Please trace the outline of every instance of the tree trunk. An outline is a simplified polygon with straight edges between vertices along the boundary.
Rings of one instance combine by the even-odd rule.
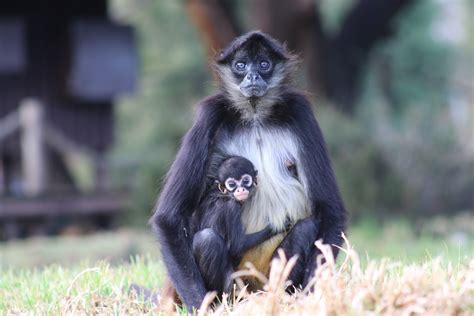
[[[217,0],[187,0],[185,3],[186,10],[189,16],[197,28],[202,38],[206,45],[209,60],[213,59],[217,51],[229,43],[239,34],[237,25],[225,2]]]
[[[317,92],[320,96],[325,90],[324,78],[323,76],[325,65],[320,62],[322,52],[327,45],[327,40],[323,33],[321,18],[313,0],[296,0],[292,1],[282,0],[255,0],[251,2],[252,22],[257,28],[269,34],[273,37],[285,43],[290,50],[302,56],[302,65],[303,69],[309,69],[306,73],[311,87],[312,92]]]
[[[354,113],[357,99],[359,95],[362,71],[366,67],[369,55],[375,44],[392,35],[392,30],[391,28],[394,16],[414,0],[386,0],[382,1],[364,0],[359,0],[345,18],[340,31],[335,37],[330,39],[327,48],[320,61],[328,63],[324,74],[326,85],[326,93],[329,99],[339,106],[343,111],[350,114]]]
[[[356,2],[343,21],[340,32],[331,37],[323,32],[322,21],[317,5],[317,1],[311,0],[251,0],[250,5],[253,27],[268,33],[277,39],[286,43],[289,49],[302,54],[311,92],[315,93],[319,97],[324,97],[344,112],[350,115],[354,113],[360,88],[362,73],[367,64],[369,54],[378,42],[390,36],[393,19],[399,12],[414,0],[360,0]],[[211,0],[187,0],[186,7],[189,15],[196,25],[207,46],[209,56],[213,57],[217,50],[223,47],[239,34],[239,29],[225,1]]]

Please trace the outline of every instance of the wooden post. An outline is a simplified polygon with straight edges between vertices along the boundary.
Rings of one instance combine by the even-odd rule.
[[[104,192],[105,191],[110,187],[109,184],[109,178],[107,162],[103,155],[101,154],[98,154],[94,155],[94,161],[93,161],[95,169],[95,173],[94,186],[96,191]]]
[[[31,197],[39,195],[45,191],[47,182],[47,169],[46,152],[44,144],[44,110],[41,102],[35,99],[26,99],[21,102],[19,110],[21,131],[21,147],[23,182],[24,194]]]
[[[6,183],[3,159],[2,154],[2,149],[0,145],[0,198],[6,191]]]

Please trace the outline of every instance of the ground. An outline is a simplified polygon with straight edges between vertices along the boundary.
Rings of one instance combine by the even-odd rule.
[[[216,313],[241,315],[258,313],[273,314],[310,314],[316,310],[322,314],[355,315],[368,313],[383,314],[423,313],[462,314],[474,314],[474,240],[471,235],[436,236],[431,232],[422,231],[416,237],[405,220],[391,221],[383,226],[366,219],[348,231],[349,243],[354,243],[341,253],[337,264],[324,266],[320,269],[315,280],[316,288],[314,294],[289,296],[282,291],[287,270],[290,266],[283,264],[275,266],[269,280],[266,293],[249,295],[241,290],[238,303],[222,304]],[[146,231],[120,230],[115,232],[102,233],[86,236],[72,236],[11,242],[0,246],[1,277],[0,282],[0,314],[12,314],[30,312],[37,314],[92,313],[122,314],[129,313],[166,313],[171,306],[164,302],[158,307],[143,303],[140,299],[127,293],[128,285],[133,282],[152,288],[159,287],[165,275],[153,237]]]

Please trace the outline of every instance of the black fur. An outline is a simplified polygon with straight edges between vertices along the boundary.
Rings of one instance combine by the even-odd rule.
[[[220,183],[224,183],[226,179],[231,177],[235,179],[239,179],[242,175],[247,174],[251,176],[253,181],[255,182],[257,173],[252,163],[247,159],[243,157],[237,156],[233,156],[235,157],[230,157],[225,159],[219,167],[217,175],[217,179]],[[213,174],[209,176],[213,179]]]
[[[251,56],[257,55],[261,50],[258,44],[263,44],[266,49],[273,59],[277,59],[281,61],[287,60],[291,58],[290,54],[287,51],[284,46],[274,39],[263,33],[259,31],[254,31],[245,34],[235,40],[227,47],[220,52],[216,59],[217,63],[222,64],[229,62],[229,60],[233,58],[235,53],[243,49]]]
[[[189,224],[193,214],[203,200],[208,171],[212,167],[211,158],[225,153],[216,153],[216,145],[251,127],[253,123],[241,118],[242,113],[234,107],[224,90],[218,95],[206,99],[198,105],[199,111],[193,126],[186,135],[168,174],[152,220],[153,226],[157,234],[164,260],[170,276],[179,294],[188,307],[199,307],[205,295],[209,281],[221,283],[216,288],[226,288],[225,278],[212,281],[212,275],[201,273],[199,266],[203,264],[200,259],[193,256],[193,233]],[[323,136],[312,111],[310,103],[304,95],[285,87],[279,96],[278,101],[271,109],[271,113],[259,120],[259,124],[264,128],[269,127],[290,131],[300,143],[300,160],[295,167],[306,174],[310,189],[309,196],[312,213],[310,218],[302,220],[293,227],[281,245],[288,255],[298,255],[300,259],[290,277],[294,285],[305,286],[311,277],[316,266],[316,256],[319,252],[312,245],[317,238],[322,238],[324,243],[339,246],[343,243],[341,234],[345,227],[346,213],[331,166]],[[237,50],[256,41],[264,44],[285,62],[285,56],[289,58],[289,54],[282,45],[263,33],[251,33],[238,39],[222,52],[217,62],[223,64],[229,61]],[[202,254],[207,251],[205,258],[210,258],[208,271],[216,270],[216,276],[223,276],[231,263],[230,255],[226,255],[221,241],[218,246],[214,243],[204,246],[200,244]],[[198,237],[206,241],[214,241],[218,239],[215,235],[204,233],[208,235]],[[338,248],[333,247],[335,256]]]
[[[235,200],[231,193],[223,194],[214,183],[209,189],[192,219],[191,225],[193,233],[193,253],[203,276],[207,291],[230,292],[232,283],[231,274],[240,261],[244,252],[257,245],[280,232],[273,232],[270,226],[258,232],[251,234],[246,234],[243,228],[241,220],[241,203]],[[251,175],[255,181],[256,172],[251,162],[244,158],[235,156],[227,159],[219,167],[217,177],[222,184],[228,178],[240,179],[242,175],[247,174]],[[212,179],[216,175],[210,175]]]

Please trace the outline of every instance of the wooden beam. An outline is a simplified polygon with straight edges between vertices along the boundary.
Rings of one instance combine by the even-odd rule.
[[[20,228],[19,224],[16,219],[11,219],[4,222],[5,223],[0,223],[2,230],[0,234],[0,238],[7,240],[15,239],[20,237]]]
[[[2,154],[1,152],[2,148],[0,146],[0,196],[2,196],[6,191],[6,187],[5,170],[4,163],[2,158]]]
[[[128,194],[120,193],[110,193],[98,195],[73,195],[46,197],[42,198],[22,199],[5,198],[0,200],[0,219],[13,218],[17,219],[24,218],[44,216],[82,215],[99,215],[116,214],[123,210],[127,207],[129,200]]]

